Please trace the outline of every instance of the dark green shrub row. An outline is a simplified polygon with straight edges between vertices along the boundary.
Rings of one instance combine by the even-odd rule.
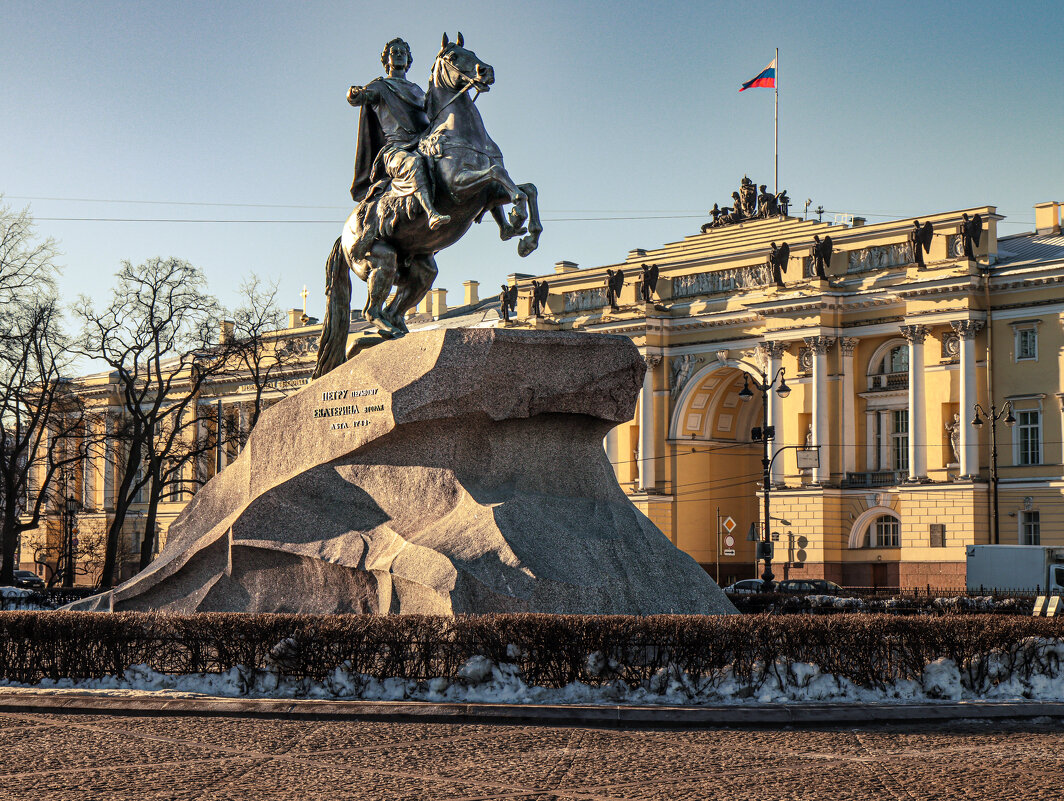
[[[845,614],[826,616],[556,616],[527,614],[465,617],[206,614],[183,616],[138,613],[0,612],[0,678],[33,684],[44,678],[88,678],[122,674],[128,667],[142,663],[162,673],[222,672],[238,665],[261,671],[277,671],[292,677],[321,679],[339,667],[380,679],[392,677],[420,680],[441,676],[454,679],[469,656],[483,655],[498,663],[517,663],[527,684],[558,688],[576,680],[595,685],[618,679],[635,688],[663,668],[714,681],[730,669],[738,680],[746,681],[780,659],[809,663],[866,687],[880,688],[898,679],[918,679],[926,665],[942,657],[954,660],[966,674],[968,686],[977,690],[1004,675],[1028,679],[1033,670],[1055,674],[1059,668],[1052,648],[1047,654],[1037,638],[1064,639],[1064,625],[1057,619],[1004,616],[901,617],[881,614]],[[604,671],[593,667],[594,662],[610,665]],[[588,661],[596,651],[602,658]]]

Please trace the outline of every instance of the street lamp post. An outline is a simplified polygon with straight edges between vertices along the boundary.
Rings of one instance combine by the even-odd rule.
[[[769,543],[764,550],[764,572],[762,576],[762,591],[767,592],[771,590],[771,583],[774,577],[771,569],[772,555],[770,524],[771,470],[772,456],[770,456],[769,442],[774,439],[774,427],[768,426],[768,393],[774,389],[778,397],[785,398],[789,395],[790,389],[786,384],[784,377],[785,367],[780,367],[770,380],[765,373],[759,370],[761,381],[751,381],[748,373],[744,373],[744,386],[739,395],[743,402],[748,402],[753,396],[751,385],[761,393],[762,401],[762,425],[760,429],[755,428],[752,433],[755,441],[760,440],[762,444],[763,487],[764,495],[764,526],[763,541]]]
[[[64,553],[64,572],[62,586],[70,589],[74,584],[74,553],[73,544],[75,517],[78,506],[77,501],[73,496],[68,496],[65,501],[65,530]]]
[[[1006,401],[999,410],[991,403],[989,412],[983,409],[979,404],[975,405],[974,416],[971,425],[977,428],[982,428],[984,417],[991,421],[991,455],[990,476],[992,492],[993,520],[993,544],[1000,544],[999,527],[998,477],[996,427],[997,421],[1004,416],[1004,424],[1010,429],[1016,422],[1013,412],[1011,401]]]

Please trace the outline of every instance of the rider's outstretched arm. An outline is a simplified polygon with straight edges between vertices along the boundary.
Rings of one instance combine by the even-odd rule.
[[[368,104],[372,105],[378,100],[379,95],[376,89],[372,87],[351,86],[347,95],[347,99],[350,105],[357,106]]]

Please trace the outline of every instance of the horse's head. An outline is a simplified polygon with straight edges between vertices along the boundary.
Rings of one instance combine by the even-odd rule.
[[[450,42],[446,33],[443,34],[441,49],[435,60],[432,71],[432,84],[458,92],[470,85],[479,92],[488,92],[495,79],[493,67],[478,58],[474,52],[465,48],[463,36],[459,31],[456,42]]]

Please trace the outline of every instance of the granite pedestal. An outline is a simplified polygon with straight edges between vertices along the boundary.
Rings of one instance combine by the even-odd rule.
[[[369,349],[263,413],[239,457],[198,492],[169,530],[166,546],[150,567],[112,591],[75,604],[80,609],[326,613],[340,612],[441,614],[519,612],[652,614],[657,613],[730,613],[736,610],[709,576],[636,509],[619,486],[602,447],[609,429],[632,418],[646,365],[629,338],[589,334],[488,329],[451,329],[416,333]]]

